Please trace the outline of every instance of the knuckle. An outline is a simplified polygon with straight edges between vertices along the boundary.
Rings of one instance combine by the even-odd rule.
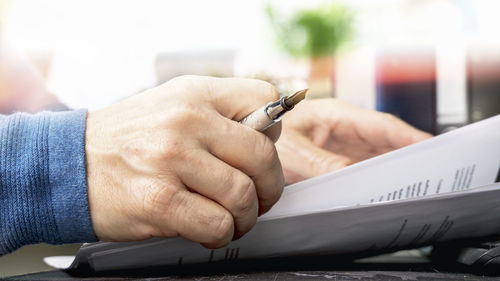
[[[232,215],[227,211],[224,211],[222,216],[215,218],[212,224],[213,228],[210,234],[212,242],[219,243],[217,242],[222,242],[228,240],[229,242],[231,238],[234,231],[234,224]]]
[[[251,217],[250,219],[246,221],[244,225],[237,225],[236,227],[236,231],[234,237],[239,238],[246,234],[247,233],[254,227],[257,222],[257,213],[256,215]]]
[[[282,194],[284,189],[285,182],[283,174],[281,169],[280,168],[279,174],[277,178],[277,182],[276,185],[271,188],[270,197],[270,205],[272,205],[278,201]]]
[[[267,166],[273,166],[278,161],[278,156],[276,148],[274,144],[270,138],[261,134],[259,134],[255,143],[256,143],[256,150],[255,148],[256,153],[259,153],[262,158],[262,163],[266,163]]]
[[[190,101],[179,101],[171,106],[172,108],[169,113],[164,115],[165,120],[164,121],[165,127],[170,128],[182,128],[198,119],[198,114],[200,110],[198,105]]]
[[[156,189],[150,188],[151,192],[147,192],[143,200],[143,208],[150,218],[155,218],[159,214],[169,214],[179,206],[179,202],[180,192],[176,188],[172,188],[164,187],[165,188]]]
[[[318,158],[318,164],[320,164],[323,168],[324,166],[324,170],[326,170],[333,165],[335,165],[337,161],[337,160],[332,157],[323,156]]]
[[[280,183],[274,186],[268,190],[267,197],[265,198],[261,198],[260,207],[261,205],[262,210],[259,210],[260,212],[269,210],[279,199],[280,198],[284,188],[284,180],[281,176]]]
[[[322,174],[336,170],[344,167],[348,165],[349,163],[348,159],[344,159],[343,157],[335,157],[330,155],[324,154],[326,155],[320,155],[316,154],[313,158],[312,161],[314,165],[317,175]]]
[[[235,189],[235,196],[233,204],[233,215],[238,216],[242,215],[247,214],[253,211],[256,201],[257,203],[257,199],[254,182],[248,178],[241,176],[233,185],[233,189]]]
[[[332,161],[329,157],[326,157],[320,154],[316,153],[310,155],[310,161],[313,165],[316,171],[321,173],[327,170],[330,165],[331,165]]]
[[[158,143],[159,156],[164,159],[185,159],[191,146],[188,144],[192,143],[186,140],[195,140],[198,135],[196,131],[199,128],[194,128],[191,124],[204,124],[198,119],[202,118],[203,114],[197,114],[197,110],[196,105],[189,103],[181,103],[172,113],[167,116],[163,126],[160,129],[160,133],[161,139]]]

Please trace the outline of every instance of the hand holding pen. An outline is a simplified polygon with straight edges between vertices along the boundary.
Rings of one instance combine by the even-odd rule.
[[[253,124],[250,120],[259,120],[257,129],[263,129],[274,123],[288,110],[304,96],[300,93],[280,100],[273,86],[263,81],[244,79],[183,76],[109,107],[88,114],[86,136],[87,175],[89,204],[93,228],[99,240],[114,241],[142,240],[152,237],[173,237],[179,235],[212,248],[223,246],[248,232],[256,222],[257,216],[266,212],[280,197],[284,184],[282,169],[274,144],[281,128],[277,125],[267,129],[264,134],[248,127]],[[247,116],[264,104],[268,105]],[[235,122],[241,120],[248,116],[242,124]]]

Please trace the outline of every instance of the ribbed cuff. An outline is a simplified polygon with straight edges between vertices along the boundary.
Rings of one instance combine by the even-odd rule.
[[[53,113],[46,112],[33,115],[19,113],[9,116],[0,116],[0,255],[10,252],[24,245],[42,242],[57,244],[74,242],[95,241],[96,239],[92,229],[88,207],[84,142],[85,132],[86,110]]]
[[[50,123],[48,133],[49,177],[49,182],[51,189],[51,202],[54,212],[55,220],[59,234],[59,238],[55,243],[90,242],[97,240],[92,228],[88,204],[86,173],[85,140],[86,110],[81,109],[74,111],[55,113],[50,115]]]

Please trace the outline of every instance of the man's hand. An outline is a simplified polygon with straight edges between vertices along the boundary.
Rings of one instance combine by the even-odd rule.
[[[292,183],[344,167],[348,165],[431,137],[431,135],[414,128],[395,117],[389,114],[360,109],[334,99],[323,99],[319,100],[309,100],[301,102],[289,113],[283,118],[283,129],[280,139],[276,145],[283,167],[286,183]]]
[[[94,230],[99,240],[116,241],[140,240],[155,237],[171,237],[179,235],[211,248],[221,247],[249,231],[256,222],[257,216],[267,211],[280,197],[284,184],[282,170],[273,141],[279,137],[280,126],[275,126],[266,132],[267,136],[236,122],[263,105],[278,98],[277,92],[270,84],[256,80],[183,76],[102,110],[87,114],[86,147],[89,206]]]

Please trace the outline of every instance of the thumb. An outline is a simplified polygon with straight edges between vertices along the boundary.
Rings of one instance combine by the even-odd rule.
[[[334,153],[317,146],[309,140],[306,136],[297,133],[290,136],[280,138],[277,144],[277,147],[282,164],[284,169],[294,174],[304,178],[309,178],[321,175],[344,167],[349,165],[353,162],[350,158],[340,155]]]
[[[214,106],[219,113],[225,117],[237,121],[239,121],[254,111],[270,102],[279,99],[279,95],[275,87],[271,84],[262,80],[238,78],[215,78],[207,77],[209,83],[211,83],[209,87],[210,95]],[[279,137],[281,132],[281,122],[267,129],[263,133],[269,137],[275,143]]]
[[[257,109],[265,105],[269,102],[279,100],[279,95],[275,87],[271,85],[271,84],[261,80],[238,78],[207,78],[209,84],[208,88],[210,93],[211,101],[214,106],[219,113],[227,118],[237,121],[239,121]]]

